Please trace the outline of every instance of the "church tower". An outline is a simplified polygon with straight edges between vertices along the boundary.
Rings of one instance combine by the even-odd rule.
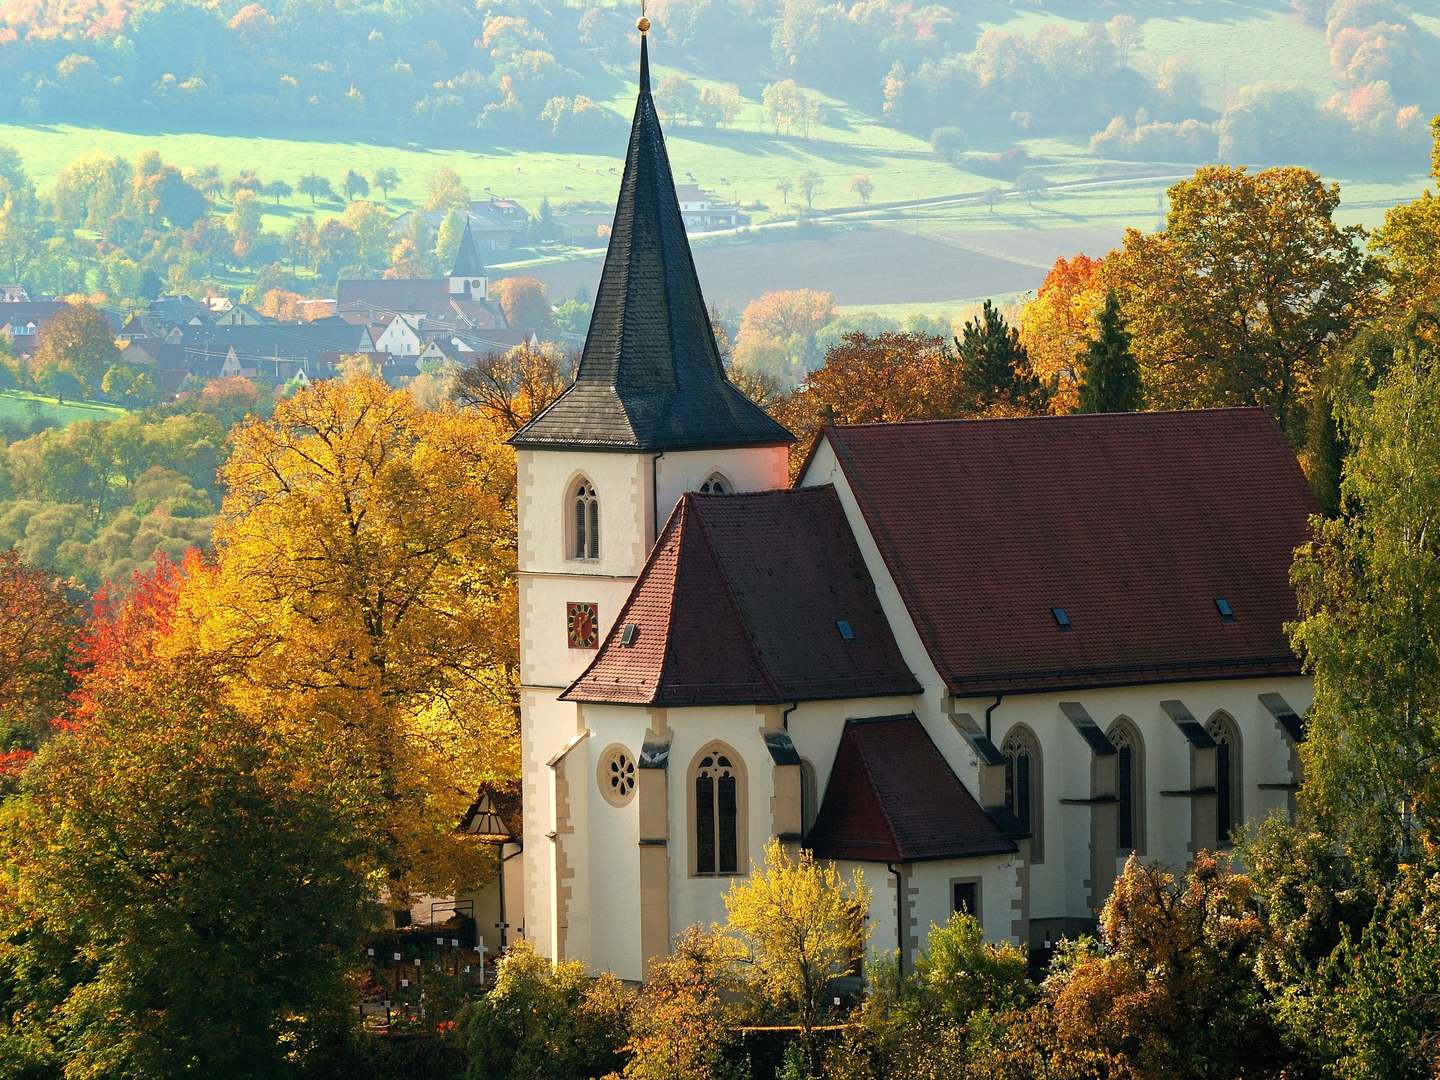
[[[588,332],[574,384],[510,440],[517,452],[524,824],[525,932],[543,953],[559,960],[567,955],[567,937],[590,932],[572,923],[586,917],[568,910],[569,882],[577,872],[555,839],[575,830],[576,802],[554,764],[588,738],[576,706],[557,697],[589,664],[633,586],[659,531],[681,496],[691,491],[728,493],[782,488],[788,484],[787,449],[794,437],[728,382],[717,348],[686,235],[650,86],[646,20],[642,19],[639,89],[618,203]]]
[[[487,299],[488,283],[484,262],[467,218],[466,223],[448,281],[450,295],[475,300]]]

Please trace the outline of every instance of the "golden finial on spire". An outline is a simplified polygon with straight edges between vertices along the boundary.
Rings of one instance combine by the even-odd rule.
[[[647,34],[651,26],[650,21],[646,15],[646,7],[645,0],[641,0],[641,16],[637,22],[637,27],[643,36]]]

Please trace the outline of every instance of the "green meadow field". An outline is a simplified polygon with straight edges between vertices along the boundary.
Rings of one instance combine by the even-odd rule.
[[[14,390],[0,391],[0,421],[10,420],[25,422],[37,417],[45,417],[64,425],[81,420],[109,420],[124,415],[127,410],[118,406],[96,402],[67,402],[60,404],[52,397],[41,396]]]

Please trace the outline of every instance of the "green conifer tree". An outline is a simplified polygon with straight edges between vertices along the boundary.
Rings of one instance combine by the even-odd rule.
[[[1043,412],[1049,396],[1044,386],[1030,373],[1028,353],[1020,342],[1018,330],[1010,325],[991,301],[986,300],[980,315],[967,321],[955,341],[958,363],[957,412],[984,412],[997,405],[1029,412]]]
[[[1139,410],[1143,403],[1140,370],[1130,348],[1130,337],[1125,328],[1117,296],[1113,290],[1108,293],[1100,316],[1097,335],[1089,344],[1082,359],[1082,365],[1078,412],[1088,413],[1133,412]]]

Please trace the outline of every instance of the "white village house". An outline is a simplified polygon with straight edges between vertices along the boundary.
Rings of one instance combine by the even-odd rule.
[[[1298,777],[1296,745],[1312,691],[1282,632],[1296,605],[1286,572],[1314,504],[1293,455],[1273,422],[1253,410],[828,427],[792,486],[786,463],[792,436],[726,381],[700,291],[649,86],[647,47],[642,40],[640,91],[608,254],[575,384],[517,435],[523,758],[523,855],[506,864],[507,919],[547,954],[635,980],[685,926],[723,919],[722,895],[774,836],[863,872],[872,891],[870,948],[912,956],[929,928],[962,907],[977,915],[989,937],[1042,946],[1062,934],[1090,927],[1128,853],[1181,867],[1196,849],[1224,845],[1234,825],[1289,806]]]

